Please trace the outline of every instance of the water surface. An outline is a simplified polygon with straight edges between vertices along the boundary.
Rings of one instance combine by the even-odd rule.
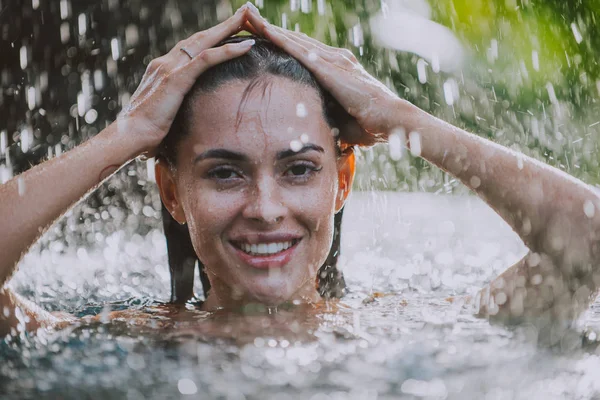
[[[117,232],[95,248],[38,246],[23,261],[11,284],[20,292],[51,310],[66,310],[83,315],[99,314],[98,321],[57,331],[5,340],[0,346],[0,392],[4,398],[186,398],[195,393],[203,398],[242,399],[468,399],[585,399],[600,395],[600,361],[594,345],[582,347],[582,333],[570,335],[553,348],[541,348],[530,340],[536,334],[527,329],[510,329],[475,318],[459,299],[475,291],[526,253],[522,242],[489,208],[476,198],[376,192],[354,194],[348,206],[343,229],[343,268],[351,292],[339,303],[323,304],[312,309],[287,307],[269,311],[254,310],[246,315],[214,315],[193,310],[174,311],[158,304],[168,298],[169,284],[164,239],[157,230],[144,237],[129,237]],[[578,329],[599,330],[600,313],[593,308],[583,318]],[[113,309],[126,313],[110,323],[105,317]],[[149,319],[134,318],[142,313],[153,314]]]

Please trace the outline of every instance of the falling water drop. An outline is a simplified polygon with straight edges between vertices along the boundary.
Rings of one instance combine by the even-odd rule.
[[[147,177],[148,181],[152,182],[156,182],[155,175],[155,160],[154,158],[150,158],[146,161]]]
[[[581,34],[578,29],[577,25],[573,22],[571,25],[571,28],[576,41],[578,44],[582,42],[583,38]]]
[[[18,177],[17,180],[18,195],[22,197],[25,193],[25,183],[23,178],[22,177]]]
[[[25,45],[20,48],[20,63],[21,69],[23,69],[27,68],[28,62],[28,50],[26,46]]]
[[[538,52],[534,50],[533,52],[532,50],[532,64],[535,71],[539,71],[540,67],[539,62],[539,57]]]
[[[317,11],[320,16],[321,14],[321,16],[325,14],[325,0],[317,0]]]
[[[177,384],[178,389],[181,394],[188,395],[192,395],[197,393],[197,386],[193,380],[186,378],[182,379],[180,379]]]
[[[89,109],[91,110],[87,111],[84,118],[85,118],[85,122],[88,124],[92,124],[96,121],[98,114],[96,110],[94,109]]]
[[[593,218],[595,214],[595,206],[592,201],[588,200],[586,200],[583,206],[583,208],[585,215],[589,218]]]
[[[299,118],[303,118],[307,116],[307,113],[305,105],[302,103],[298,103],[296,106],[296,114]]]
[[[352,39],[352,42],[355,47],[359,47],[363,45],[364,43],[364,37],[362,27],[360,24],[357,24],[352,27],[351,35]]]
[[[417,131],[413,131],[409,133],[409,137],[410,151],[412,156],[417,157],[421,155],[421,144],[420,135]]]
[[[425,84],[427,81],[426,67],[427,63],[424,59],[419,59],[417,62],[417,67],[418,79],[421,84]]]
[[[31,133],[30,129],[26,127],[21,131],[20,138],[20,143],[23,154],[24,153],[28,152],[31,142]]]
[[[86,34],[87,28],[87,19],[86,15],[82,13],[78,17],[78,31],[80,36],[84,36]]]
[[[404,152],[404,148],[403,146],[406,139],[406,134],[404,128],[394,128],[389,136],[388,142],[389,144],[390,158],[395,161],[400,160],[403,156]]]
[[[7,134],[6,130],[2,130],[1,132],[0,130],[0,155],[1,155],[5,154],[7,146]]]
[[[70,39],[70,26],[68,22],[63,22],[60,27],[60,31],[61,43],[64,44],[68,43]]]
[[[35,87],[29,87],[26,92],[27,103],[30,110],[34,110],[36,106],[36,91]]]
[[[68,0],[61,0],[60,3],[60,11],[61,19],[64,20],[68,18],[70,16],[71,8],[70,4]]]
[[[303,146],[301,142],[298,140],[292,140],[290,143],[290,149],[295,152],[297,152],[301,150]]]
[[[300,8],[301,12],[307,14],[311,12],[312,10],[312,0],[300,0]]]
[[[113,38],[111,41],[111,52],[112,58],[115,62],[116,61],[120,58],[120,47],[118,38]]]

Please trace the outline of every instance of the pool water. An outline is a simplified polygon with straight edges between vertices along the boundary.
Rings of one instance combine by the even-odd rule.
[[[285,307],[267,310],[249,310],[246,315],[212,314],[193,310],[175,310],[159,303],[169,298],[169,284],[164,239],[157,229],[142,237],[116,232],[96,247],[82,248],[43,242],[26,256],[11,283],[16,290],[51,310],[65,310],[84,315],[100,314],[95,321],[60,330],[9,338],[0,344],[0,392],[2,399],[43,398],[93,398],[128,399],[167,398],[269,399],[591,399],[600,395],[600,360],[593,340],[600,327],[600,313],[596,303],[580,321],[576,330],[551,348],[537,346],[532,329],[495,326],[474,317],[461,298],[474,292],[525,254],[523,243],[488,207],[475,197],[370,192],[354,194],[347,207],[343,229],[341,263],[351,292],[342,300],[313,307]],[[109,322],[104,316],[117,309],[123,316]],[[143,313],[153,315],[146,319],[137,318]]]

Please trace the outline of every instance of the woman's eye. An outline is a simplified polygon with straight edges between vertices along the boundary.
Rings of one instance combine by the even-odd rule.
[[[307,179],[311,177],[315,173],[322,169],[311,164],[296,164],[298,165],[293,165],[288,168],[286,172],[286,175],[293,178]]]
[[[235,179],[240,177],[239,173],[232,169],[220,168],[221,169],[216,169],[209,172],[208,176],[213,179],[220,180],[230,180]]]
[[[289,172],[291,175],[298,176],[304,175],[310,172],[309,167],[304,165],[297,165],[299,166],[294,166],[289,169]]]

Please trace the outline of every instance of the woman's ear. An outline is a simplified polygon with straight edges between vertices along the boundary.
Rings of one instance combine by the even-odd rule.
[[[343,151],[341,156],[338,160],[338,190],[336,198],[336,213],[340,211],[344,205],[352,188],[352,186],[355,174],[355,156],[353,147],[349,147]]]
[[[161,199],[163,203],[173,218],[180,224],[185,224],[186,221],[182,206],[179,201],[177,190],[172,170],[165,160],[157,158],[155,165],[155,178],[158,186]]]

